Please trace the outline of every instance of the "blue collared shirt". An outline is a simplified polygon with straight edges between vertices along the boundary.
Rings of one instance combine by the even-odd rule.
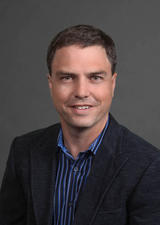
[[[54,218],[53,225],[73,225],[74,217],[76,209],[76,203],[81,189],[84,188],[85,184],[91,168],[93,155],[96,155],[103,138],[106,131],[109,123],[109,118],[103,130],[90,146],[86,152],[80,152],[76,160],[73,157],[67,148],[63,145],[63,136],[62,129],[60,129],[57,142],[59,149],[59,159],[57,171],[56,182],[54,196],[54,212],[53,216]]]

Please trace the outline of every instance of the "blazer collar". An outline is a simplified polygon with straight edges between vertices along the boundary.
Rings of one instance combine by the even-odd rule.
[[[32,193],[33,205],[37,223],[37,225],[51,225],[52,223],[53,211],[52,213],[53,205],[53,201],[55,181],[56,176],[57,160],[57,138],[60,126],[58,124],[47,129],[43,135],[39,144],[37,144],[31,152],[31,183]]]
[[[112,186],[113,181],[118,175],[122,167],[124,166],[128,159],[121,154],[121,148],[123,139],[122,136],[122,132],[121,128],[110,114],[110,123],[107,130],[102,142],[96,155],[93,160],[90,175],[88,176],[86,184],[84,190],[80,194],[77,203],[76,213],[75,216],[74,225],[86,225],[91,224],[102,200],[104,195],[106,195],[109,190]]]

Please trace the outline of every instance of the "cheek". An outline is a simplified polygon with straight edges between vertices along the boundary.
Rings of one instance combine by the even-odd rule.
[[[110,85],[106,85],[104,86],[103,86],[100,88],[96,90],[95,88],[95,91],[93,93],[95,97],[95,99],[99,100],[100,101],[105,102],[107,104],[108,101],[112,99],[112,87]]]
[[[53,101],[57,104],[64,102],[68,99],[69,94],[67,89],[66,88],[56,87],[58,88],[53,88],[52,91],[52,97]]]

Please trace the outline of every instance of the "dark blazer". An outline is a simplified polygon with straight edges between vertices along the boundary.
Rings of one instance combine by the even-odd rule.
[[[94,157],[92,166],[84,191],[80,193],[76,209],[74,225],[160,225],[160,151],[151,145],[132,133],[127,129],[120,125],[110,115],[110,123],[107,131],[97,153]],[[51,225],[53,217],[53,198],[56,174],[57,162],[57,136],[61,125],[57,124],[48,128],[42,129],[17,138],[13,142],[9,156],[0,194],[0,225]]]

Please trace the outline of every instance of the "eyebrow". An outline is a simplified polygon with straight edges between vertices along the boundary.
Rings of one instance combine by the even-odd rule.
[[[107,72],[105,71],[98,71],[94,72],[90,72],[89,74],[92,75],[99,75],[100,74],[106,76],[107,74]]]
[[[75,75],[75,73],[64,71],[58,71],[54,74],[57,76],[70,75]]]
[[[58,71],[54,74],[57,76],[70,75],[76,75],[76,73],[64,71]],[[88,75],[96,75],[100,74],[106,76],[107,74],[107,72],[105,71],[97,71],[93,72],[85,73]]]

